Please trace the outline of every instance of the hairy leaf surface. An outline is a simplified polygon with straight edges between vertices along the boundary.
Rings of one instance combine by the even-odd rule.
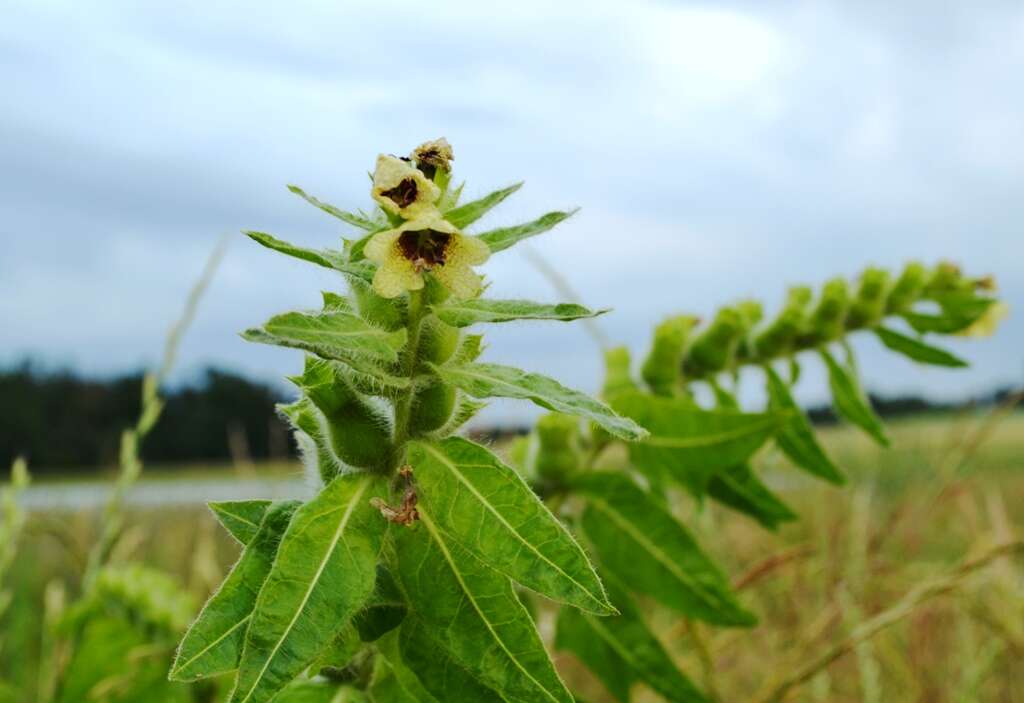
[[[435,517],[439,529],[490,566],[523,585],[554,600],[603,615],[613,612],[600,581],[585,553],[568,531],[536,496],[519,475],[485,448],[462,438],[451,437],[435,445],[420,443],[411,444],[409,457],[420,492],[420,499]]]
[[[876,327],[873,331],[880,340],[886,347],[915,361],[926,364],[957,368],[963,368],[968,366],[967,362],[945,350],[928,344],[922,341],[883,327]]]
[[[793,398],[788,385],[782,379],[770,366],[765,365],[768,384],[769,407],[781,411],[787,411],[791,414],[789,419],[776,437],[776,443],[795,465],[816,476],[838,485],[845,483],[845,478],[822,448],[806,415]]]
[[[710,481],[707,488],[708,495],[720,502],[751,517],[768,529],[774,529],[781,523],[795,520],[798,516],[774,493],[760,480],[749,464],[740,464],[725,469],[715,474]]]
[[[268,508],[272,502],[268,500],[244,500],[238,501],[209,502],[208,506],[225,529],[242,545],[247,545],[256,534]]]
[[[722,626],[751,626],[757,619],[737,602],[725,577],[703,552],[690,532],[673,517],[664,506],[648,495],[623,474],[608,472],[597,472],[581,476],[574,485],[586,495],[587,503],[582,520],[583,531],[598,553],[601,564],[626,586],[635,591],[646,594],[685,615]]]
[[[364,703],[368,700],[365,695],[357,689],[347,685],[331,681],[309,680],[294,681],[277,695],[274,699],[274,703]]]
[[[382,637],[377,644],[377,649],[383,659],[383,666],[378,670],[370,690],[370,697],[374,703],[442,703],[429,692],[413,670],[406,665],[400,650],[400,632],[396,630]],[[436,658],[451,665],[456,666],[442,648],[437,648],[433,654]]]
[[[460,365],[449,365],[433,368],[442,379],[479,399],[491,397],[502,397],[529,400],[547,409],[592,420],[610,433],[625,440],[634,441],[647,436],[647,432],[632,420],[619,415],[602,403],[580,392],[566,387],[549,377],[498,364],[469,363]]]
[[[571,609],[563,609],[559,612],[555,642],[556,648],[574,653],[603,683],[621,703],[629,703],[631,685],[638,681],[643,681],[669,701],[681,703],[707,703],[708,699],[696,687],[676,666],[661,644],[645,623],[637,607],[623,590],[609,586],[613,602],[620,612],[619,616],[602,618]]]
[[[235,688],[230,699],[232,703],[257,703],[269,700],[313,661],[321,649],[332,641],[373,592],[378,556],[388,522],[370,504],[371,498],[387,496],[386,479],[361,473],[341,475],[324,488],[317,497],[297,510],[281,542],[274,565],[258,597],[246,638]]]
[[[632,418],[652,433],[647,439],[629,446],[630,456],[642,471],[670,476],[698,496],[704,494],[708,481],[716,472],[745,462],[770,438],[779,431],[788,416],[775,413],[745,413],[733,411],[711,411],[700,409],[690,399],[662,397],[632,391],[616,395],[612,401],[614,408],[624,415]]]
[[[492,209],[521,188],[524,183],[520,182],[508,187],[493,192],[477,200],[470,202],[447,211],[444,216],[448,221],[460,229],[466,227],[479,219]]]
[[[883,446],[889,446],[890,443],[881,420],[874,411],[864,393],[853,371],[840,363],[823,347],[820,352],[828,368],[829,382],[836,411],[844,418],[859,427]]]
[[[400,633],[400,650],[403,661],[416,675],[425,688],[439,701],[486,701],[499,700],[499,697],[453,660],[431,635],[428,627],[417,617],[412,617],[402,625]]]
[[[410,528],[394,531],[398,560],[398,576],[413,611],[429,628],[431,633],[456,662],[511,703],[572,703],[573,699],[555,671],[532,620],[514,592],[511,581],[479,560],[440,530],[428,508],[421,509],[419,521]]]
[[[435,308],[435,314],[445,323],[460,328],[479,323],[498,323],[519,320],[546,320],[571,321],[583,318],[591,318],[606,313],[607,309],[592,311],[583,306],[571,303],[553,304],[543,304],[525,300],[500,300],[477,299],[462,301],[450,301]]]
[[[304,349],[311,346],[323,350],[331,358],[345,359],[354,353],[393,362],[397,360],[397,353],[406,343],[405,329],[391,332],[372,326],[356,315],[340,311],[327,311],[314,313],[290,312],[274,316],[264,324],[264,329],[273,336],[294,343],[296,347]]]
[[[211,597],[184,637],[179,647],[170,675],[171,680],[193,680],[235,670],[238,666],[245,636],[259,592],[271,570],[280,540],[298,506],[299,501],[284,501],[265,508],[266,513],[248,545],[218,591]]]
[[[381,224],[365,216],[345,211],[309,195],[299,187],[294,185],[288,185],[288,190],[301,197],[309,203],[327,213],[351,225],[364,230],[370,231],[375,230],[380,228]]]
[[[504,250],[526,239],[548,231],[577,212],[577,209],[567,211],[555,211],[547,213],[533,221],[519,225],[491,230],[480,234],[479,238],[486,242],[492,253]]]
[[[371,281],[374,273],[374,268],[366,263],[351,263],[346,261],[340,252],[329,250],[316,250],[300,247],[278,239],[267,233],[246,230],[245,234],[258,243],[266,247],[284,254],[328,268],[335,270],[366,281]]]

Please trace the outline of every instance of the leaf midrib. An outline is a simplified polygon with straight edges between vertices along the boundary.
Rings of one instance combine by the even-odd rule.
[[[642,444],[663,448],[683,449],[694,448],[701,448],[718,444],[756,434],[776,424],[778,420],[774,417],[764,419],[756,423],[751,423],[742,427],[723,431],[713,434],[705,434],[693,437],[679,437],[661,436],[653,434],[647,439],[642,441]]]
[[[238,628],[250,620],[252,616],[252,611],[223,633],[211,643],[201,650],[186,662],[176,667],[172,673],[179,673],[186,669],[197,661],[198,659],[216,646]],[[214,674],[219,672],[210,672]]]
[[[559,699],[554,696],[550,691],[530,674],[506,646],[504,642],[493,629],[492,625],[477,603],[443,540],[442,540],[437,527],[426,512],[421,507],[419,511],[420,518],[438,546],[457,580],[463,592],[468,599],[495,640],[508,657],[523,674],[531,681],[551,700],[559,703]]]
[[[601,498],[590,497],[590,503],[606,514],[637,542],[655,557],[656,561],[660,563],[681,581],[687,585],[708,605],[712,607],[720,606],[725,607],[730,605],[713,592],[708,592],[703,584],[695,581],[685,572],[678,570],[676,564],[629,521]]]
[[[263,666],[246,695],[239,703],[245,703],[249,700],[262,679],[281,646],[291,631],[305,607],[346,527],[349,520],[362,495],[369,484],[369,479],[361,479],[360,485],[352,495],[332,540],[303,598],[292,619],[267,657]]]
[[[439,452],[431,446],[423,444],[422,447],[432,454],[445,465],[449,467],[458,480],[475,496],[483,506],[495,516],[500,523],[534,554],[561,574],[594,601],[601,605],[602,601],[594,595],[591,591],[543,554],[531,543],[524,538],[479,492],[458,469],[456,464],[449,460],[447,456]],[[561,523],[551,516],[557,526],[565,536],[572,540],[571,536]],[[493,467],[486,465],[480,465],[489,468]]]

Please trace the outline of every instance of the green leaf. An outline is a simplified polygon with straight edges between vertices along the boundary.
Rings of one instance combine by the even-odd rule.
[[[586,555],[567,530],[543,504],[519,475],[485,448],[462,438],[451,437],[434,446],[417,442],[411,445],[408,462],[413,466],[420,500],[437,517],[438,529],[490,566],[523,585],[554,600],[602,615],[614,613],[599,579]]]
[[[304,192],[300,187],[293,185],[288,185],[288,190],[301,197],[309,203],[329,214],[355,227],[369,231],[377,230],[381,228],[382,223],[374,221],[364,216],[344,211],[332,205],[321,201],[314,197]]]
[[[231,703],[260,703],[269,700],[313,661],[322,648],[332,641],[373,592],[377,561],[388,522],[370,504],[371,498],[387,496],[386,479],[359,472],[340,475],[310,501],[297,510],[282,540],[272,569],[258,596],[246,638],[236,683],[230,699]]]
[[[519,182],[508,187],[491,193],[484,197],[457,207],[446,212],[444,218],[459,229],[464,228],[476,221],[522,187],[523,183]]]
[[[710,481],[707,488],[708,495],[720,502],[751,517],[768,529],[774,529],[781,523],[795,520],[798,516],[759,479],[749,464],[740,464],[718,472]]]
[[[396,629],[383,637],[377,642],[376,647],[381,656],[379,665],[370,689],[370,696],[374,703],[439,703],[424,686],[418,677],[405,663],[400,652],[400,632]],[[452,666],[456,666],[442,649],[438,648],[433,655]]]
[[[825,348],[821,348],[820,353],[828,368],[829,382],[835,408],[842,417],[861,428],[881,445],[887,447],[890,443],[881,420],[874,411],[864,394],[856,377],[852,371],[837,362]]]
[[[407,604],[391,573],[382,565],[378,563],[375,590],[365,607],[352,620],[362,642],[373,642],[399,626],[407,615]]]
[[[246,632],[258,594],[272,566],[281,539],[298,505],[299,501],[284,501],[263,509],[267,512],[257,530],[220,588],[206,604],[182,640],[170,672],[171,680],[190,681],[231,671],[237,668]]]
[[[460,328],[479,323],[496,323],[520,320],[548,320],[571,321],[583,318],[593,318],[609,311],[605,309],[592,311],[580,305],[567,303],[559,304],[541,304],[526,300],[498,300],[476,299],[463,301],[452,300],[441,306],[435,306],[435,314],[445,323]]]
[[[884,345],[890,349],[920,363],[957,368],[967,367],[968,363],[947,351],[930,345],[922,341],[880,326],[873,330]]]
[[[573,699],[558,676],[545,651],[539,635],[527,611],[518,599],[508,578],[487,566],[441,531],[429,509],[420,509],[420,520],[411,527],[394,532],[398,563],[398,577],[412,609],[456,663],[467,670],[510,703],[533,703],[537,701],[572,703]]]
[[[789,411],[790,418],[776,438],[776,443],[795,465],[811,474],[838,485],[845,483],[845,477],[828,456],[819,443],[808,418],[792,396],[789,387],[783,380],[768,364],[764,366],[768,382],[767,387],[770,408],[780,411]]]
[[[425,688],[436,698],[441,701],[488,701],[499,700],[498,696],[451,659],[446,652],[431,635],[427,626],[418,617],[412,617],[402,625],[399,642],[403,661],[416,675]]]
[[[787,419],[787,415],[772,413],[745,413],[733,411],[711,411],[700,409],[690,399],[654,396],[634,391],[620,394],[613,398],[613,407],[622,414],[632,418],[651,432],[651,436],[629,446],[630,455],[638,468],[649,473],[659,473],[673,478],[699,497],[704,493],[707,483],[716,472],[745,462],[770,438],[777,433]]]
[[[566,387],[551,378],[511,367],[494,364],[469,363],[460,365],[447,365],[433,368],[442,379],[476,398],[501,397],[529,400],[547,409],[592,420],[610,433],[625,440],[634,441],[647,436],[647,432],[633,421],[618,415],[604,404],[578,391]]]
[[[705,703],[709,701],[677,667],[656,637],[648,628],[636,606],[623,590],[609,586],[613,602],[620,611],[620,616],[600,618],[570,608],[559,611],[555,641],[556,648],[574,653],[603,683],[621,703],[629,703],[631,685],[638,681],[643,681],[669,701],[683,703]]]
[[[573,485],[585,494],[587,501],[582,520],[583,531],[596,550],[603,566],[628,588],[647,595],[684,615],[722,626],[752,626],[757,619],[737,602],[725,577],[703,552],[692,535],[659,503],[621,473],[595,472],[582,475]]]
[[[332,359],[346,360],[356,354],[391,362],[398,361],[398,352],[406,343],[406,333],[404,329],[391,332],[373,326],[351,313],[336,311],[308,313],[295,311],[274,316],[264,324],[264,330],[278,340],[283,340],[286,346],[312,351],[320,356]]]
[[[556,211],[550,212],[531,222],[509,227],[499,228],[482,233],[478,235],[488,246],[493,254],[506,249],[526,239],[548,231],[576,213],[578,209],[567,211]]]
[[[395,376],[383,370],[375,360],[354,353],[346,354],[343,359],[338,348],[326,348],[321,345],[280,337],[260,328],[249,328],[239,336],[250,342],[305,350],[324,359],[343,363],[357,381],[376,387],[394,390],[401,390],[409,387],[410,383],[408,378]]]
[[[366,703],[367,697],[360,691],[350,686],[331,681],[311,680],[300,680],[292,683],[283,690],[273,699],[275,703]]]
[[[256,534],[267,510],[272,502],[268,500],[245,500],[239,501],[209,502],[208,506],[225,529],[242,545],[248,544]]]
[[[329,291],[322,291],[323,309],[327,311],[354,312],[352,304],[346,296]]]
[[[940,314],[932,314],[913,312],[907,312],[900,314],[915,331],[922,334],[929,333],[951,334],[963,331],[983,316],[997,300],[993,298],[981,297],[969,292],[951,292],[932,296],[932,300],[938,304],[941,310]]]
[[[366,281],[372,281],[374,273],[374,267],[366,263],[350,263],[346,261],[340,252],[329,250],[315,250],[303,248],[278,239],[269,234],[255,231],[245,231],[244,234],[263,246],[287,255],[347,274]]]
[[[324,426],[321,414],[309,397],[304,396],[290,404],[279,404],[275,407],[293,425],[297,442],[304,463],[315,469],[326,486],[344,467],[332,450],[327,432]]]

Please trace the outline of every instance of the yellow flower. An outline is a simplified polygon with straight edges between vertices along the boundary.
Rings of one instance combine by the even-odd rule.
[[[456,298],[467,299],[477,296],[481,287],[480,278],[471,267],[485,262],[490,254],[487,244],[478,238],[464,234],[434,211],[423,217],[406,222],[397,228],[375,234],[366,245],[364,252],[367,259],[379,264],[373,280],[373,286],[377,293],[386,298],[394,298],[406,291],[423,289],[425,273],[432,273]]]
[[[388,155],[378,156],[373,180],[372,197],[387,211],[407,219],[414,219],[434,209],[434,204],[440,196],[440,190],[422,172],[407,161]]]

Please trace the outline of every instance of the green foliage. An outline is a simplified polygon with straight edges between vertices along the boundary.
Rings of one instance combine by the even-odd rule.
[[[210,506],[243,547],[242,556],[182,640],[171,678],[192,679],[224,673],[235,678],[230,702],[348,700],[381,703],[468,701],[571,702],[576,699],[559,677],[522,595],[539,594],[558,610],[554,645],[576,655],[619,701],[630,702],[633,684],[641,682],[670,701],[709,701],[676,665],[645,621],[637,595],[685,618],[723,627],[751,627],[758,620],[733,591],[725,572],[669,507],[668,496],[681,487],[699,502],[715,500],[772,529],[797,517],[757,473],[756,454],[773,443],[805,472],[836,484],[844,480],[793,398],[791,385],[771,365],[815,349],[828,365],[837,407],[844,416],[883,440],[884,433],[859,386],[851,356],[840,365],[827,348],[854,330],[872,328],[886,345],[916,360],[953,366],[954,357],[880,324],[889,314],[901,315],[910,325],[967,329],[985,314],[974,284],[946,266],[931,273],[913,265],[895,280],[881,268],[865,272],[851,297],[846,281],[832,280],[817,299],[809,287],[794,287],[781,314],[763,324],[761,304],[749,300],[724,308],[703,325],[692,315],[674,316],[660,325],[636,381],[626,349],[607,350],[603,402],[539,374],[481,361],[482,336],[464,334],[470,325],[525,320],[572,321],[604,314],[578,305],[487,299],[473,267],[492,254],[553,227],[573,213],[552,212],[532,222],[473,235],[462,232],[520,188],[520,183],[461,205],[462,186],[451,188],[450,146],[439,140],[421,146],[408,161],[382,156],[373,177],[374,213],[346,212],[290,187],[305,200],[358,230],[339,250],[308,250],[257,232],[246,234],[269,249],[342,273],[349,290],[323,293],[323,310],[285,312],[243,335],[252,341],[299,349],[308,353],[302,375],[291,378],[301,396],[280,409],[293,426],[317,495],[302,504],[239,500]],[[452,435],[492,397],[528,400],[550,411],[514,452],[519,473],[480,444]],[[745,411],[723,382],[745,366],[760,366],[767,377],[768,407]],[[712,408],[699,402],[698,384],[707,384],[716,400]],[[927,295],[940,312],[917,307]]]

